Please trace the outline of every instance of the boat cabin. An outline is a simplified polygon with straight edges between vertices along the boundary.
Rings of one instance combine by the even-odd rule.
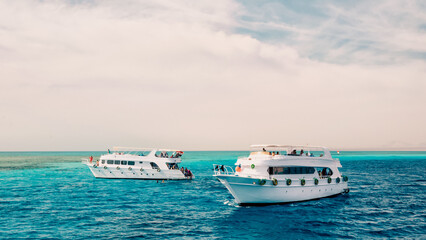
[[[183,152],[179,150],[161,149],[132,148],[131,148],[115,147],[111,152],[108,148],[108,154],[102,155],[98,161],[96,162],[97,166],[101,166],[110,167],[114,166],[119,168],[122,167],[134,167],[146,169],[151,169],[162,170],[166,169],[173,170],[180,170],[179,165]]]
[[[333,159],[328,149],[324,147],[300,146],[278,145],[252,145],[251,147],[253,150],[248,157],[239,157],[236,163],[235,174],[239,176],[261,176],[271,178],[327,178],[338,172],[338,167],[341,167],[339,159]]]

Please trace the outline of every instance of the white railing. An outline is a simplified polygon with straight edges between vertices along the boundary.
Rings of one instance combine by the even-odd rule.
[[[213,164],[214,175],[235,175],[235,172],[233,167],[231,166],[217,164]]]
[[[89,165],[95,165],[99,166],[100,162],[99,159],[95,159],[97,160],[93,159],[90,163],[90,159],[86,158],[81,158],[81,160],[82,164]]]

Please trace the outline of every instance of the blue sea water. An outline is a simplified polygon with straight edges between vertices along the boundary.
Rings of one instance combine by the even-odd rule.
[[[241,207],[235,204],[227,189],[212,176],[212,163],[232,165],[238,156],[244,156],[247,152],[185,152],[182,165],[190,168],[197,177],[191,181],[167,181],[163,183],[154,181],[95,179],[88,168],[81,164],[81,158],[91,155],[97,156],[102,152],[0,152],[0,239],[38,238],[45,239],[125,239],[129,238],[166,239],[286,239],[385,238],[426,239],[426,152],[343,152],[333,155],[341,160],[344,174],[349,176],[350,194],[306,202],[256,207]]]

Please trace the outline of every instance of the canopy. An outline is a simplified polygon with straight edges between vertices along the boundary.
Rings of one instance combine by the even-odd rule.
[[[274,148],[272,149],[287,149],[285,150],[292,149],[327,149],[326,147],[318,146],[300,145],[286,145],[268,144],[262,144],[258,145],[251,145],[250,148],[257,149],[264,149],[262,148],[268,149]]]
[[[137,152],[144,151],[151,151],[155,150],[157,151],[174,152],[180,152],[184,153],[182,151],[174,149],[166,149],[148,148],[142,148],[124,147],[113,147],[113,151],[117,152],[121,151],[126,152],[132,152],[139,151]]]

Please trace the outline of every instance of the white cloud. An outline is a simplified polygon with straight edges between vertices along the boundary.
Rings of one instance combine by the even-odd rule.
[[[273,41],[283,41],[287,44],[297,48],[302,55],[323,61],[341,64],[350,64],[354,62],[365,64],[398,64],[415,59],[426,60],[426,33],[425,29],[426,15],[426,7],[422,1],[407,1],[392,0],[388,1],[358,1],[354,3],[337,1],[333,3],[315,2],[310,2],[308,6],[300,4],[260,2],[256,2],[245,14],[250,20],[244,21],[241,27],[251,29],[256,32],[262,32],[267,36],[269,32],[285,34],[285,38],[272,38]],[[265,12],[269,14],[264,16]]]
[[[365,65],[354,62],[343,65],[311,60],[300,55],[301,49],[288,44],[264,42],[249,35],[235,33],[245,6],[229,1],[216,1],[207,3],[184,1],[100,1],[71,4],[61,1],[0,1],[0,133],[1,150],[82,150],[101,149],[115,145],[178,147],[188,149],[243,149],[253,143],[305,143],[344,147],[380,146],[396,141],[414,145],[421,144],[426,133],[422,126],[426,118],[424,111],[426,70],[424,61],[414,60],[398,65]]]

